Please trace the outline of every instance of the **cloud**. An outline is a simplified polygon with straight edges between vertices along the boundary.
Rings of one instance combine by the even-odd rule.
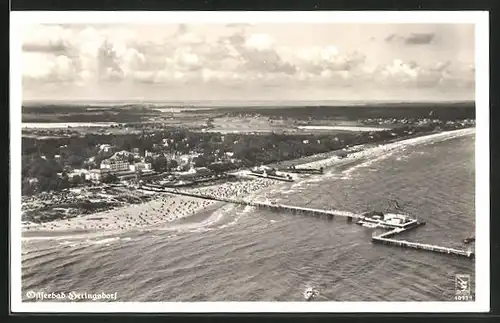
[[[302,62],[301,63],[304,69],[311,73],[320,75],[325,70],[333,71],[349,71],[354,70],[360,67],[365,63],[366,56],[358,52],[341,53],[336,46],[327,46],[325,47],[313,47],[300,52],[298,55]]]
[[[385,41],[389,43],[394,43],[398,42],[403,43],[409,45],[426,45],[431,43],[435,38],[435,34],[433,33],[412,33],[408,35],[400,35],[392,33],[385,38]]]
[[[384,46],[392,49],[373,53],[367,50],[345,50],[335,43],[327,42],[318,45],[304,44],[297,40],[292,47],[289,40],[277,37],[273,32],[251,32],[252,28],[232,28],[240,25],[232,25],[223,33],[210,37],[202,30],[182,24],[159,33],[141,33],[132,27],[114,26],[40,26],[23,39],[23,80],[28,89],[34,91],[45,84],[63,84],[69,87],[101,88],[109,86],[136,88],[148,87],[163,88],[198,88],[215,85],[221,88],[242,89],[299,89],[307,87],[315,87],[327,89],[356,87],[363,85],[367,87],[410,88],[471,88],[474,84],[474,68],[469,65],[451,60],[436,60],[432,58],[415,56],[410,59],[390,57],[395,50],[387,43],[420,44],[433,42],[435,33],[413,33],[403,36],[393,33],[385,38],[385,42],[371,41],[369,46]],[[411,52],[420,47],[400,47]],[[375,38],[382,40],[385,33]]]
[[[253,34],[246,38],[241,35],[237,35],[236,38],[232,38],[235,51],[239,56],[243,64],[242,69],[248,71],[254,71],[258,73],[277,73],[294,74],[296,71],[296,67],[282,58],[275,49],[276,43],[273,38],[266,34]]]
[[[249,23],[229,23],[225,25],[225,27],[232,28],[241,28],[250,27],[253,25]]]
[[[274,39],[268,35],[266,34],[252,34],[251,36],[247,38],[244,44],[247,48],[258,50],[268,50],[274,47],[275,43]]]
[[[408,36],[405,40],[405,44],[418,45],[427,44],[431,43],[435,36],[434,34],[430,33],[412,33],[412,34]]]
[[[179,24],[177,31],[177,33],[175,34],[180,35],[185,34],[188,30],[188,28],[186,24]]]
[[[64,53],[69,49],[68,45],[63,42],[59,40],[59,41],[52,42],[54,41],[50,41],[47,43],[27,43],[23,44],[22,49],[25,52],[33,52],[56,53]]]
[[[295,66],[290,63],[283,60],[275,51],[267,49],[268,50],[257,50],[251,49],[240,52],[244,61],[244,68],[250,71],[254,71],[266,73],[277,73],[294,74],[297,70]]]
[[[23,54],[23,74],[25,81],[33,83],[33,82],[40,81],[51,83],[64,83],[74,81],[78,76],[78,72],[76,70],[72,60],[64,55],[50,55],[43,53],[28,53]]]
[[[421,65],[414,61],[405,61],[397,59],[388,64],[379,66],[373,74],[374,80],[382,84],[396,88],[405,88],[413,87],[414,89],[443,87],[444,88],[473,88],[475,83],[475,77],[474,70],[462,64],[454,64],[449,61],[425,65]]]
[[[97,59],[98,67],[98,76],[100,80],[104,80],[115,81],[121,80],[124,76],[124,72],[120,64],[116,51],[110,43],[106,40],[101,46],[98,51]]]
[[[266,34],[252,34],[248,36],[243,32],[236,32],[228,37],[220,39],[221,49],[227,54],[223,54],[225,59],[232,59],[241,62],[241,65],[237,66],[236,70],[243,72],[249,73],[253,72],[270,74],[277,73],[294,74],[297,69],[294,65],[281,57],[276,50],[276,41],[270,36]]]
[[[391,34],[389,35],[385,38],[386,43],[387,42],[391,42],[397,38],[401,38],[395,34]]]

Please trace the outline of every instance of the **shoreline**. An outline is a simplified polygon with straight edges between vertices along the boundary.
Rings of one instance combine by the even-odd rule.
[[[212,213],[223,207],[225,203],[169,194],[160,194],[150,201],[139,204],[133,204],[118,208],[68,219],[63,219],[37,224],[31,223],[22,227],[22,238],[44,238],[64,236],[73,236],[93,234],[111,234],[134,230],[145,230],[187,224],[194,224],[198,221],[202,222],[208,219]],[[378,145],[374,144],[370,145],[364,144],[351,147],[354,151],[344,158],[337,157],[334,151],[305,157],[309,159],[298,163],[297,166],[316,168],[323,167],[331,167],[335,165],[354,162],[364,157],[368,157],[380,153],[388,153],[396,149],[410,144],[415,145],[432,142],[434,140],[444,140],[474,134],[475,127],[429,134],[395,141]],[[264,193],[283,182],[262,179],[255,179],[250,181],[244,180],[237,182],[226,182],[213,185],[191,188],[186,191],[222,197],[251,196]]]
[[[386,153],[390,152],[405,145],[417,145],[432,142],[432,140],[445,140],[468,135],[475,134],[475,127],[473,128],[467,128],[428,134],[426,135],[403,139],[381,144],[364,144],[350,147],[357,150],[348,155],[347,157],[341,159],[336,156],[331,154],[330,156],[323,159],[306,162],[298,165],[298,166],[315,168],[324,167],[332,167],[337,161],[348,162],[354,161],[359,158],[366,157],[372,154],[381,152]],[[361,148],[358,151],[356,148]]]

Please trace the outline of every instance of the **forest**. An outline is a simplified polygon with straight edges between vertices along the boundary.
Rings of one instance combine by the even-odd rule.
[[[159,111],[145,106],[132,105],[114,106],[90,106],[68,105],[57,105],[23,105],[22,110],[22,122],[141,122],[153,116],[157,116],[163,114]]]
[[[390,118],[401,119],[420,119],[429,117],[443,121],[451,121],[467,119],[475,119],[475,102],[452,102],[450,103],[391,103],[363,105],[331,106],[322,106],[284,107],[226,107],[216,108],[205,111],[208,114],[224,114],[229,116],[252,115],[259,115],[276,118],[306,120],[329,119],[348,120],[352,121],[369,118],[381,118],[386,119]],[[187,113],[194,112],[189,110],[182,110]]]

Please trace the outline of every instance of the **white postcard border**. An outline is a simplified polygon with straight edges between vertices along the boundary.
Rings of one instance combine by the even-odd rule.
[[[10,215],[10,254],[11,290],[10,297],[11,311],[16,313],[27,312],[94,312],[98,313],[113,312],[152,312],[161,313],[166,312],[179,313],[183,312],[204,313],[231,312],[392,312],[487,312],[490,308],[490,262],[489,219],[490,208],[489,175],[489,27],[488,12],[472,11],[441,12],[437,11],[391,12],[236,12],[163,12],[33,12],[11,12],[10,55],[10,136],[11,140],[10,149],[10,196],[11,200]],[[140,303],[136,302],[84,303],[32,303],[22,302],[21,281],[21,189],[21,115],[19,111],[22,105],[21,58],[21,38],[23,25],[46,23],[97,23],[112,24],[121,23],[154,24],[173,23],[339,23],[466,23],[475,24],[476,30],[476,186],[476,254],[475,265],[476,299],[472,302],[288,302],[158,302]]]

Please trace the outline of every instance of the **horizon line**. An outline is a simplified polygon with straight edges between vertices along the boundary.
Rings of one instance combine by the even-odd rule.
[[[21,101],[24,103],[70,103],[74,104],[83,103],[142,103],[146,104],[149,103],[174,103],[179,104],[202,103],[238,103],[242,104],[247,103],[309,103],[324,103],[328,102],[343,103],[421,103],[460,103],[475,102],[475,99],[454,99],[450,100],[442,99],[403,100],[387,99],[383,99],[365,100],[361,99],[321,100],[219,100],[175,100],[153,99],[89,99],[79,100],[57,99],[26,99]]]

